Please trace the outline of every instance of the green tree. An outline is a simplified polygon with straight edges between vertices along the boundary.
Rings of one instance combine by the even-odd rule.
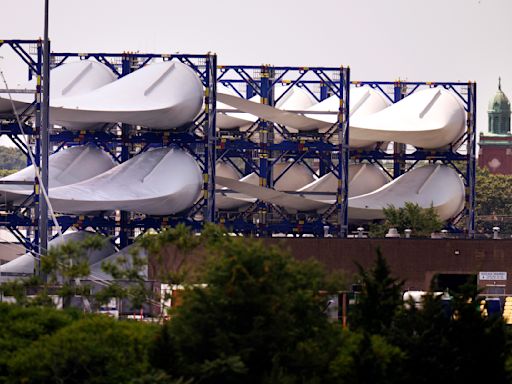
[[[265,246],[259,241],[229,237],[215,229],[210,232],[210,236],[202,237],[202,243],[211,254],[201,275],[201,281],[207,285],[191,286],[184,292],[183,305],[174,310],[172,319],[163,329],[155,345],[154,356],[157,367],[187,378],[195,378],[204,383],[322,382],[327,374],[327,367],[337,350],[337,328],[332,325],[325,316],[326,298],[318,293],[326,287],[325,274],[318,264],[297,262],[277,248]]]
[[[493,226],[499,226],[502,232],[512,233],[512,222],[499,220],[500,217],[512,217],[512,196],[510,192],[512,189],[512,175],[491,174],[487,168],[477,168],[476,191],[476,205],[477,226],[480,231],[490,233]]]
[[[0,291],[1,295],[14,298],[17,305],[25,307],[45,305],[52,306],[54,305],[51,299],[48,295],[46,289],[40,289],[43,285],[42,280],[37,276],[33,276],[28,278],[20,278],[4,282],[0,284]],[[29,296],[28,294],[30,291],[39,292],[38,294]]]
[[[510,192],[512,189],[512,175],[491,174],[487,168],[478,168],[477,173],[476,193],[477,195],[477,210],[479,215],[512,215],[512,196]]]
[[[331,363],[329,369],[329,380],[334,383],[352,384],[375,383],[383,384],[400,382],[402,371],[402,365],[405,359],[405,355],[400,348],[392,344],[380,335],[373,335],[363,332],[347,331],[343,331],[343,336],[340,344],[339,353]]]
[[[478,293],[475,286],[466,285],[459,293],[452,293],[452,299],[448,301],[439,295],[429,294],[424,298],[421,310],[412,306],[399,313],[388,333],[388,340],[402,349],[407,357],[402,366],[404,368],[402,374],[404,382],[425,383],[462,383],[483,382],[506,383],[505,367],[506,345],[506,336],[503,322],[500,316],[485,317],[480,310],[480,304],[477,299]]]
[[[362,290],[357,303],[352,310],[350,320],[350,328],[362,331],[371,334],[385,334],[393,322],[397,314],[403,306],[402,294],[403,282],[391,276],[391,271],[379,248],[377,251],[377,257],[373,268],[368,273],[361,265],[357,264],[359,271],[359,275],[362,285]]]
[[[506,383],[505,365],[507,353],[507,337],[501,316],[482,316],[476,285],[467,284],[457,292],[451,292],[452,299],[447,302],[443,296],[430,293],[426,295],[420,309],[411,302],[406,307],[402,301],[402,283],[391,277],[391,271],[379,251],[375,265],[369,272],[359,266],[363,289],[358,302],[352,310],[349,323],[350,329],[355,330],[344,342],[347,346],[341,348],[338,357],[331,365],[331,372],[336,377],[351,377],[347,382],[362,383],[371,382],[388,383],[454,383],[487,382]],[[383,355],[388,356],[389,360],[381,360]],[[351,370],[355,372],[352,376],[346,376]]]
[[[99,303],[104,304],[108,302],[111,298],[120,298],[118,299],[128,298],[132,307],[137,309],[142,308],[144,304],[150,302],[157,297],[151,288],[147,283],[147,277],[143,270],[147,270],[148,259],[140,256],[140,246],[135,243],[126,256],[119,257],[114,262],[102,262],[102,270],[114,278],[109,285],[98,291],[95,296],[95,300]]]
[[[412,229],[411,236],[420,237],[429,237],[431,233],[443,229],[443,224],[433,207],[425,209],[414,203],[406,202],[404,207],[397,208],[391,205],[383,209],[385,219],[383,223],[370,225],[370,237],[383,237],[390,228],[396,228],[401,234],[406,229]]]
[[[24,350],[31,347],[32,343],[43,337],[48,337],[63,328],[80,318],[80,313],[73,311],[59,311],[54,309],[48,308],[43,309],[36,307],[25,308],[19,305],[13,305],[4,303],[0,303],[0,383],[15,382],[8,378],[11,374],[10,365],[14,357],[20,350]]]
[[[144,272],[147,268],[147,259],[140,256],[141,245],[135,243],[132,249],[126,256],[118,257],[115,261],[102,263],[102,270],[112,276],[113,280],[96,284],[89,282],[92,278],[89,260],[91,252],[102,248],[108,240],[102,236],[97,235],[87,237],[80,241],[69,241],[52,248],[42,260],[41,267],[47,279],[41,279],[38,275],[30,278],[21,278],[0,284],[0,291],[6,296],[13,297],[18,305],[27,306],[55,306],[54,296],[61,298],[63,307],[69,307],[73,297],[81,296],[85,311],[94,310],[102,304],[108,303],[112,298],[129,299],[131,306],[135,308],[140,308],[146,303],[152,303],[158,296],[147,283],[147,276]],[[29,298],[27,294],[28,290],[32,293]]]
[[[144,323],[129,321],[119,321],[103,316],[95,315],[76,321],[52,334],[40,338],[23,349],[19,349],[9,362],[11,378],[12,382],[41,383],[128,383],[152,372],[148,354],[149,348],[158,327]]]
[[[90,274],[89,253],[94,250],[98,250],[102,248],[106,239],[98,235],[99,236],[90,236],[81,241],[70,241],[59,245],[50,249],[47,255],[41,259],[41,266],[43,271],[47,276],[47,283],[42,286],[41,294],[46,295],[49,285],[54,287],[57,295],[63,299],[63,306],[67,308],[70,304],[71,298],[77,295],[81,296],[87,300],[91,297],[91,285],[81,283],[81,280],[88,278]]]
[[[141,237],[138,241],[139,245],[147,251],[148,256],[153,258],[158,263],[163,264],[165,259],[169,268],[164,268],[156,273],[158,280],[171,285],[176,284],[181,284],[194,278],[193,268],[188,263],[188,257],[192,251],[201,246],[202,242],[210,241],[224,237],[224,233],[219,227],[211,225],[206,225],[201,236],[197,236],[192,232],[191,228],[183,224],[179,224],[175,227],[165,229],[156,234],[149,234]]]

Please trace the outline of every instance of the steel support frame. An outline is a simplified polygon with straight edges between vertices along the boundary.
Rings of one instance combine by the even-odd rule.
[[[10,39],[12,40],[0,40],[0,47],[7,46],[12,49],[28,68],[29,74],[29,80],[33,75],[37,78],[33,105],[19,116],[23,127],[23,131],[27,136],[34,138],[34,154],[35,166],[39,168],[40,173],[44,173],[41,167],[41,131],[42,117],[41,108],[43,64],[43,43],[42,39],[30,40]],[[0,214],[0,225],[5,227],[18,238],[28,251],[39,252],[40,236],[40,202],[44,199],[40,186],[40,180],[36,177],[34,181],[34,193],[31,204]],[[2,121],[0,134],[7,135],[17,147],[27,155],[27,163],[30,163],[27,151],[33,151],[16,137],[22,133],[15,116],[6,116]],[[30,113],[34,115],[33,126],[29,124]],[[34,54],[29,53],[32,46],[36,48]],[[21,231],[22,227],[26,229],[26,236]],[[23,213],[21,208],[25,208]]]
[[[463,178],[466,187],[465,206],[463,214],[466,218],[465,232],[469,238],[474,238],[475,234],[476,186],[476,134],[477,86],[475,82],[413,82],[398,80],[394,82],[374,81],[355,81],[351,83],[357,86],[369,86],[381,92],[389,100],[394,103],[411,94],[426,87],[441,87],[454,93],[463,103],[466,113],[466,130],[462,137],[457,140],[458,150],[441,151],[418,149],[411,153],[406,153],[405,146],[395,144],[392,153],[379,150],[368,151],[355,149],[350,150],[350,159],[358,161],[366,160],[381,165],[384,160],[393,162],[393,177],[395,178],[412,169],[419,161],[440,162],[452,166]],[[457,162],[465,162],[465,169],[459,169]],[[393,91],[386,91],[386,87]]]
[[[378,163],[383,160],[394,160],[394,176],[406,171],[397,164],[408,161],[416,162],[421,160],[440,161],[451,164],[456,161],[465,161],[466,206],[465,211],[467,219],[466,229],[469,237],[473,237],[475,232],[475,214],[476,198],[475,194],[476,164],[476,84],[471,82],[467,83],[432,82],[373,82],[353,82],[359,85],[367,85],[379,90],[393,102],[423,86],[441,86],[454,92],[464,101],[467,114],[467,131],[463,140],[466,144],[466,154],[453,151],[441,152],[418,150],[413,153],[395,152],[391,154],[380,151],[366,151],[350,150],[350,158],[357,160],[366,160]],[[217,138],[214,133],[215,115],[216,82],[211,79],[217,79],[216,55],[173,55],[126,53],[115,54],[103,53],[53,53],[53,66],[59,65],[70,57],[93,58],[108,65],[115,73],[122,74],[123,58],[130,57],[136,60],[134,65],[143,66],[155,57],[167,60],[174,58],[189,64],[194,60],[205,58],[209,70],[201,73],[201,79],[208,84],[205,97],[207,129],[209,133],[202,143],[208,155],[204,172],[204,198],[206,207],[204,217],[208,221],[215,221],[215,205],[214,180],[216,147],[220,158],[242,157],[247,164],[255,156],[247,155],[254,152],[263,153],[257,145],[239,140],[228,140],[221,136]],[[42,76],[42,40],[0,40],[0,46],[9,45],[28,66],[30,74]],[[221,73],[219,79],[225,84],[246,83],[246,97],[262,93],[262,82],[254,79],[250,72],[263,67],[245,66],[219,67]],[[98,144],[120,145],[113,136],[106,133],[78,132],[80,133],[64,132],[49,138],[53,142],[80,144],[87,142],[94,142]],[[126,224],[130,228],[144,228],[148,225],[152,226],[185,221],[199,229],[198,222],[189,218],[149,218]],[[149,145],[164,145],[170,142],[188,141],[185,137],[168,139],[157,133],[150,132],[130,138],[131,143],[145,143]],[[289,233],[309,233],[318,234],[318,225],[313,230],[308,222],[303,224],[303,231],[285,223],[268,226],[265,230],[270,233],[275,231]],[[25,132],[35,137],[36,143],[35,160],[39,161],[40,95],[34,106],[35,128],[25,125]],[[37,209],[40,190],[36,180],[34,185],[36,193],[34,204],[36,211],[31,219],[31,227],[35,230],[36,236],[34,240],[25,239],[36,248],[38,241]],[[3,222],[6,227],[18,228],[21,223],[28,228],[28,222],[17,215],[3,214]],[[258,228],[246,220],[238,218],[233,221],[234,227],[239,228],[241,233],[256,233]],[[3,124],[0,133],[13,136],[20,133],[17,124],[11,121]],[[226,68],[234,70],[241,75],[241,79],[231,81],[224,78]],[[24,48],[28,44],[36,45],[38,49],[36,61]],[[318,100],[327,97],[329,88],[322,84]],[[81,221],[79,217],[65,217],[60,220],[76,223]],[[90,218],[96,225],[105,225],[103,218]],[[384,89],[387,85],[393,87],[392,98]],[[343,196],[343,176],[338,196]],[[283,145],[295,145],[294,141],[284,141]],[[348,130],[343,139],[344,143],[348,142]],[[348,126],[348,112],[344,123]],[[268,150],[279,150],[274,145]],[[311,147],[307,141],[302,147]],[[344,236],[340,225],[339,235]],[[341,164],[349,164],[343,158]],[[348,103],[343,104],[348,111]],[[345,98],[348,99],[348,86]],[[40,82],[37,90],[40,94]]]
[[[349,117],[348,113],[350,74],[349,68],[313,67],[276,67],[265,65],[261,66],[219,66],[219,83],[231,88],[241,97],[249,98],[258,93],[263,104],[274,105],[278,100],[274,100],[274,89],[277,84],[284,84],[301,87],[307,91],[319,102],[333,94],[340,98],[339,118],[333,129],[338,138],[338,144],[333,144],[325,140],[325,135],[315,133],[283,135],[285,139],[277,145],[272,140],[276,124],[259,119],[257,126],[259,143],[250,142],[248,137],[240,133],[235,139],[232,131],[219,132],[218,158],[223,159],[238,159],[251,164],[246,173],[256,170],[260,179],[260,186],[272,187],[279,175],[272,175],[273,167],[281,158],[301,162],[313,159],[319,161],[319,171],[321,175],[331,170],[339,179],[336,202],[328,214],[331,216],[306,214],[288,215],[278,207],[258,201],[247,209],[239,212],[218,212],[220,222],[236,233],[270,236],[277,233],[292,234],[298,236],[308,235],[323,236],[327,233],[335,236],[346,237],[348,230],[348,177],[348,135]],[[249,153],[251,158],[258,161],[251,162],[247,160]],[[269,213],[274,213],[273,220],[269,220]],[[254,214],[257,218],[257,224],[253,220]],[[281,216],[280,220],[276,220],[275,216]]]
[[[130,149],[137,145],[142,151],[149,148],[173,145],[188,150],[199,162],[203,172],[203,186],[202,199],[186,212],[167,217],[147,217],[141,220],[127,212],[121,212],[118,222],[98,217],[66,216],[58,218],[67,224],[84,228],[90,225],[96,228],[115,228],[122,248],[132,242],[131,235],[135,229],[146,230],[150,228],[158,229],[162,226],[175,225],[181,221],[197,230],[206,222],[213,222],[215,218],[215,195],[214,191],[215,181],[216,141],[215,130],[217,59],[215,54],[198,55],[176,54],[105,53],[66,53],[53,53],[54,67],[62,64],[72,57],[83,59],[94,59],[108,66],[117,76],[124,76],[144,66],[154,59],[159,59],[164,61],[178,60],[194,69],[204,85],[204,109],[195,123],[194,131],[201,131],[191,133],[159,131],[149,131],[142,133],[131,133],[128,126],[121,125],[121,137],[103,132],[62,132],[52,137],[52,141],[74,145],[78,144],[93,143],[101,147],[114,149],[120,155],[114,156],[120,163],[130,158]]]
[[[93,143],[109,151],[118,162],[127,161],[130,157],[130,148],[136,145],[144,150],[150,147],[173,145],[188,149],[194,157],[201,159],[203,174],[203,197],[195,208],[194,213],[201,213],[198,219],[187,216],[193,210],[168,217],[149,217],[141,218],[122,212],[118,222],[114,218],[95,216],[67,215],[59,216],[58,221],[64,230],[72,226],[79,228],[93,227],[103,232],[107,231],[116,232],[122,246],[128,245],[131,240],[129,235],[136,229],[144,231],[150,228],[157,229],[182,222],[197,230],[203,227],[204,221],[211,222],[215,220],[215,181],[216,139],[215,130],[217,59],[216,55],[210,53],[203,55],[171,54],[109,53],[67,53],[52,53],[52,68],[65,63],[69,58],[94,59],[106,65],[118,76],[123,76],[142,67],[154,59],[169,60],[178,60],[192,67],[200,78],[205,89],[204,98],[205,107],[200,118],[195,123],[194,131],[201,131],[200,135],[193,133],[150,131],[142,133],[131,133],[128,126],[121,126],[119,135],[108,132],[78,131],[63,131],[50,136],[50,141],[58,150],[66,146],[79,145]],[[40,77],[42,73],[42,40],[2,40],[0,45],[9,44],[22,58],[29,68],[29,76],[38,76],[37,91],[40,95]],[[36,193],[32,202],[35,212],[29,217],[20,214],[18,210],[12,213],[7,212],[0,214],[0,223],[7,228],[27,227],[35,231],[35,239],[24,239],[24,244],[31,244],[33,249],[37,249],[39,195],[40,191],[38,180],[34,180],[34,186]],[[35,161],[39,163],[40,153],[40,123],[41,117],[40,108],[41,98],[39,94],[34,104],[35,127],[26,126],[26,132],[34,137],[36,141]],[[21,133],[13,120],[2,125],[0,133],[12,136]],[[27,44],[37,45],[37,61],[22,47]],[[50,220],[49,227],[54,224]]]

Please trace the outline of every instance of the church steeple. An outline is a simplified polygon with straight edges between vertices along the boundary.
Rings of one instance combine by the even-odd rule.
[[[511,110],[510,103],[507,97],[501,89],[501,77],[499,77],[498,86],[498,90],[496,94],[490,101],[488,111],[489,132],[495,134],[510,134],[510,120]]]

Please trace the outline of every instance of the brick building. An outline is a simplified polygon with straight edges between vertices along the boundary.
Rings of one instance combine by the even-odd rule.
[[[504,174],[512,174],[512,135],[510,130],[511,108],[510,103],[507,97],[501,89],[501,79],[500,79],[497,93],[490,101],[488,111],[488,133],[485,134],[481,133],[479,142],[480,148],[478,160],[479,167],[487,167],[491,173]]]

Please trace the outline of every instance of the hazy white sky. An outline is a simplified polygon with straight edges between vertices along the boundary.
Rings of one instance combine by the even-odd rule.
[[[415,81],[462,81],[473,80],[478,82],[478,127],[480,131],[487,131],[487,102],[496,91],[498,75],[502,75],[504,91],[512,98],[512,0],[272,0],[247,1],[239,0],[196,1],[156,0],[50,0],[50,34],[53,51],[94,52],[105,51],[116,52],[123,51],[200,53],[217,52],[219,64],[234,64],[317,65],[328,66],[351,65],[352,79],[391,81],[400,78]],[[43,35],[43,0],[1,0],[2,21],[0,25],[0,38],[37,38]],[[0,52],[5,58],[0,64],[10,82],[19,81],[18,71],[24,68],[11,59],[3,47]]]

